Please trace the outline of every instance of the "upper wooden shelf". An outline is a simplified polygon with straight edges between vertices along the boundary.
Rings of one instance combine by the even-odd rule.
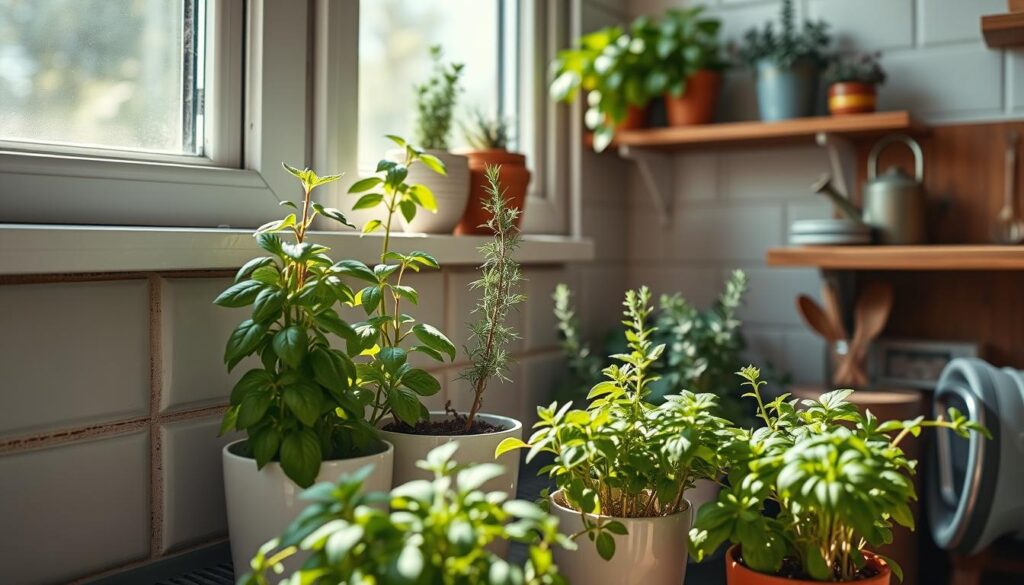
[[[806,139],[813,140],[817,133],[829,133],[848,136],[875,135],[896,131],[916,131],[924,128],[913,120],[908,111],[893,111],[839,116],[808,117],[774,122],[751,121],[709,124],[705,125],[655,128],[623,131],[617,133],[613,144],[620,146],[674,150],[713,145],[738,145],[769,142],[791,142]]]
[[[986,43],[990,47],[1011,47],[1024,45],[1024,12],[1014,12],[1010,13],[981,16],[981,30]]]
[[[926,245],[922,246],[814,246],[773,248],[768,250],[766,260],[769,266],[815,267],[823,269],[858,270],[904,270],[927,271],[984,270],[1024,270],[1024,246],[972,245]]]

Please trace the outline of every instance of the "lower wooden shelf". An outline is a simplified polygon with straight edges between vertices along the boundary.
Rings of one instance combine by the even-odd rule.
[[[878,246],[810,246],[775,248],[768,249],[766,263],[771,266],[816,267],[821,269],[860,270],[947,271],[968,270],[1024,270],[1024,246],[971,245]]]

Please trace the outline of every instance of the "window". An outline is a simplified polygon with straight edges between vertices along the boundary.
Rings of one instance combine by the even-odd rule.
[[[57,151],[69,149],[96,149],[182,155],[201,155],[203,146],[203,58],[205,3],[197,0],[0,0],[0,109],[0,142],[13,149]]]

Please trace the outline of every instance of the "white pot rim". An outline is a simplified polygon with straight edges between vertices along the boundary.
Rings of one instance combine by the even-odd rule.
[[[660,521],[668,522],[672,522],[681,515],[690,513],[692,507],[688,499],[683,498],[683,501],[687,504],[685,508],[672,514],[649,517],[617,517],[600,514],[584,513],[589,519],[601,519],[614,520],[622,522],[645,522],[656,523]],[[549,502],[560,510],[572,514],[580,514],[580,511],[564,506],[558,502],[557,498],[563,491],[561,488],[548,495]]]
[[[321,463],[327,463],[343,461],[353,461],[357,462],[363,460],[367,463],[372,463],[378,458],[394,452],[394,447],[392,443],[383,439],[378,439],[385,445],[385,449],[375,453],[355,457],[323,459]],[[244,442],[248,441],[248,438],[243,438],[229,443],[222,448],[222,453],[228,458],[239,461],[251,461],[255,462],[255,458],[242,456],[235,453],[229,449]],[[273,465],[280,466],[280,461],[269,461],[265,467]]]
[[[424,149],[423,152],[434,156],[443,159],[447,158],[452,159],[464,159],[468,162],[468,156],[448,150],[440,149]],[[397,148],[393,148],[385,151],[385,158],[392,160],[395,156],[404,158],[405,154],[405,149]]]
[[[382,428],[392,422],[391,420],[378,422],[378,430],[383,434],[390,434],[406,436],[439,437],[486,437],[518,430],[522,429],[522,424],[520,420],[500,415],[480,412],[476,415],[478,419],[483,419],[493,424],[502,426],[503,428],[494,432],[471,434],[445,435],[423,435],[416,433],[409,433],[398,431],[385,430]],[[428,413],[432,420],[436,417],[442,418],[447,418],[451,414],[445,411],[429,411]]]

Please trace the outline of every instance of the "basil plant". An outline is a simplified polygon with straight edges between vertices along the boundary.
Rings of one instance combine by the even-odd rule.
[[[519,448],[528,448],[527,461],[541,453],[552,453],[555,462],[541,470],[555,480],[564,504],[580,513],[585,532],[603,558],[610,559],[615,553],[614,536],[627,533],[623,524],[610,518],[640,518],[673,515],[689,508],[684,493],[699,479],[716,480],[723,476],[726,462],[721,449],[735,439],[737,429],[728,421],[715,415],[718,398],[712,394],[696,394],[685,390],[666,396],[663,403],[655,406],[647,401],[652,385],[659,378],[650,370],[666,348],[653,342],[656,330],[647,323],[652,310],[648,288],[626,292],[624,317],[628,352],[612,356],[618,363],[603,369],[606,380],[595,385],[589,394],[587,409],[571,409],[572,403],[539,408],[539,420],[528,443],[511,437],[500,444],[496,454]]]
[[[268,585],[273,575],[283,573],[282,561],[302,550],[310,555],[300,569],[280,583],[290,585],[313,583],[460,585],[565,585],[552,560],[552,545],[571,547],[575,544],[557,532],[558,521],[529,501],[509,500],[504,492],[482,493],[478,488],[503,472],[498,464],[458,465],[451,460],[458,443],[448,443],[432,450],[418,465],[434,474],[434,480],[416,480],[393,489],[390,493],[364,493],[361,483],[371,471],[369,467],[342,477],[335,483],[320,483],[300,496],[311,503],[279,538],[266,543],[251,561],[252,572],[242,577],[238,585]],[[505,561],[486,547],[499,539],[527,544],[528,554],[523,566]]]
[[[312,485],[324,458],[358,454],[371,444],[377,433],[362,419],[363,400],[354,392],[357,370],[347,353],[331,347],[330,334],[356,340],[356,331],[339,316],[337,305],[353,300],[355,293],[341,280],[343,263],[334,264],[325,246],[307,241],[308,230],[318,215],[350,226],[340,211],[310,202],[313,189],[341,178],[338,174],[320,177],[313,171],[284,166],[302,184],[303,198],[300,205],[287,200],[281,204],[295,209],[284,218],[258,227],[254,238],[265,254],[248,262],[236,273],[235,282],[213,301],[222,307],[252,307],[251,315],[231,333],[223,357],[230,372],[248,356],[257,356],[257,364],[242,375],[230,394],[230,405],[223,418],[221,433],[237,429],[248,434],[247,448],[260,469],[271,461],[279,461],[286,475],[302,487]]]
[[[864,549],[891,543],[893,523],[914,529],[914,517],[909,503],[917,498],[912,478],[916,462],[908,459],[899,445],[908,436],[918,436],[924,427],[944,428],[965,437],[972,431],[988,436],[988,431],[951,407],[945,417],[934,420],[880,421],[869,412],[862,413],[847,400],[853,390],[838,390],[824,394],[817,400],[789,400],[786,393],[766,404],[761,392],[762,382],[758,368],[748,367],[739,372],[765,426],[752,431],[742,431],[726,450],[732,462],[729,477],[730,487],[722,489],[716,501],[701,507],[690,535],[690,552],[699,560],[728,540],[740,546],[739,557],[749,569],[771,575],[778,574],[785,564],[800,566],[800,573],[787,576],[818,581],[853,581],[866,564]],[[780,511],[773,517],[763,514],[769,501]],[[885,559],[900,580],[903,572],[892,559]]]

